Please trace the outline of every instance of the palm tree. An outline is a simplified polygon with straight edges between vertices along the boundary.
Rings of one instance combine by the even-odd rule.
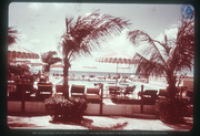
[[[165,35],[164,40],[164,42],[152,39],[148,34],[144,32],[139,30],[131,31],[128,33],[130,41],[136,46],[141,45],[145,46],[142,51],[141,53],[136,53],[134,57],[132,58],[134,59],[139,62],[138,63],[136,73],[139,74],[144,74],[151,75],[149,74],[160,75],[164,75],[168,84],[168,92],[170,100],[173,100],[176,92],[177,90],[176,84],[178,80],[176,73],[181,71],[187,69],[191,70],[194,64],[193,62],[194,56],[194,20],[182,20],[180,25],[178,29],[177,38],[175,39],[168,39],[167,35]],[[138,44],[141,42],[146,42],[146,44]]]
[[[14,43],[16,43],[16,38],[17,40],[16,34],[19,32],[17,30],[13,30],[12,26],[11,28],[10,26],[8,29],[8,45],[10,45]]]
[[[83,16],[79,16],[76,20],[73,18],[67,18],[65,19],[66,27],[66,32],[62,35],[60,45],[62,48],[63,59],[64,63],[64,67],[63,71],[64,77],[63,87],[64,87],[63,93],[66,98],[69,98],[68,87],[68,77],[69,67],[71,66],[70,62],[75,59],[76,56],[79,55],[83,54],[85,55],[89,54],[90,55],[92,50],[95,45],[100,45],[100,41],[105,41],[109,38],[114,34],[119,34],[125,27],[125,26],[129,25],[128,21],[125,21],[120,18],[118,18],[108,15],[103,15],[96,12]]]
[[[42,61],[45,63],[46,63],[48,64],[44,67],[44,71],[47,72],[51,71],[50,70],[50,66],[55,63],[63,61],[62,60],[62,59],[54,55],[57,55],[57,52],[53,51],[48,51],[50,52],[43,53],[41,56]]]

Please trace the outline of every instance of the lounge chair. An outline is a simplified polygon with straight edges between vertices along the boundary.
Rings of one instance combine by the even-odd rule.
[[[133,87],[126,87],[125,91],[121,93],[126,96],[128,95],[128,96],[134,93],[132,92],[135,90],[136,86],[131,86]]]
[[[189,91],[184,91],[182,94],[182,99],[184,103],[189,104],[193,104],[193,92]]]
[[[87,101],[92,102],[100,102],[101,98],[100,93],[100,88],[87,88],[86,95],[86,97]]]
[[[114,86],[109,86],[109,91],[110,95],[120,95],[121,94],[120,87]]]
[[[116,86],[109,86],[109,90],[110,98],[114,101],[116,101],[117,100],[118,102],[121,95],[121,92],[120,87]]]
[[[46,84],[42,83],[38,83],[38,91],[36,95],[36,98],[39,100],[43,100],[50,97],[52,94],[52,89],[53,85],[50,83],[44,83]]]
[[[143,93],[143,95],[147,95],[151,97],[154,96],[158,95],[157,94],[157,90],[145,90]]]
[[[63,92],[63,85],[56,85],[56,93],[62,94]]]
[[[163,98],[167,97],[168,93],[167,90],[161,89],[160,88],[158,95],[159,98]]]
[[[16,84],[16,88],[15,91],[11,92],[10,91],[9,98],[9,99],[14,100],[22,100],[22,93],[23,85],[20,83],[14,83]]]
[[[158,98],[157,94],[157,90],[145,90],[143,93],[143,100],[144,104],[151,104],[149,105],[155,104],[157,98]],[[140,94],[141,96],[141,93]]]
[[[63,85],[56,85],[55,88],[56,86],[55,90],[56,88],[55,93],[54,95],[58,96],[63,95],[63,88],[64,90]],[[69,85],[68,88],[69,90]]]
[[[75,98],[76,97],[85,98],[85,86],[83,85],[71,85],[71,97]]]

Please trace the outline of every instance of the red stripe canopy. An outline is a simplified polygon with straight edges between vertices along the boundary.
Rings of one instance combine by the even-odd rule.
[[[50,67],[53,68],[63,68],[64,66],[64,64],[60,62],[58,62],[56,63],[51,65]]]
[[[39,59],[39,54],[33,52],[23,47],[15,45],[11,45],[13,46],[9,46],[8,49],[8,55],[9,59],[13,60],[14,59],[18,58],[23,59]]]
[[[113,63],[129,64],[132,64],[133,63],[132,58],[128,55],[120,53],[113,53],[99,58],[97,60],[98,62]]]

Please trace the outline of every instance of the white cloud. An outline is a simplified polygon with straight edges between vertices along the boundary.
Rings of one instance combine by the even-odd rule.
[[[159,35],[156,39],[156,40],[160,41],[164,41],[164,36],[167,35],[167,38],[171,40],[173,40],[177,38],[178,28],[179,27],[173,27],[169,29],[167,29]]]
[[[101,48],[102,52],[113,53],[123,53],[129,55],[133,55],[135,52],[136,51],[134,46],[132,44],[127,37],[127,30],[125,30],[118,36],[113,36],[113,38],[109,40],[105,43],[102,43]]]

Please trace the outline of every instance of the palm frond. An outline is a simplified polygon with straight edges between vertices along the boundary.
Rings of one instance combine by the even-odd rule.
[[[171,65],[174,65],[176,71],[180,71],[186,69],[187,69],[191,70],[193,65],[194,65],[194,30],[194,20],[191,20],[187,21],[182,21],[182,25],[179,27],[177,35],[176,44],[175,48],[173,48],[173,50],[170,55],[172,56]]]
[[[156,40],[154,40],[145,32],[138,30],[134,30],[136,31],[130,31],[128,34],[128,36],[130,40],[135,46],[139,46],[141,42],[145,43],[145,42],[147,43],[142,45],[145,47],[143,47],[141,52],[143,52],[141,53],[146,55],[144,56],[150,57],[150,58],[155,60],[155,58],[158,62],[164,64],[162,65],[166,65],[166,59],[164,59],[162,54],[161,52],[155,43],[157,43],[163,47],[164,46],[165,46],[164,44]],[[165,47],[164,48],[165,50]]]
[[[66,19],[66,27],[70,27],[68,28],[67,29],[67,33],[63,34],[62,37],[63,54],[67,54],[71,51],[75,55],[70,56],[74,56],[78,54],[90,54],[91,51],[95,45],[99,45],[100,41],[106,41],[107,38],[120,33],[125,27],[129,25],[128,21],[125,21],[119,18],[113,17],[109,15],[102,15],[99,13],[94,12],[85,16],[80,16],[75,20],[71,18],[70,19]],[[63,47],[66,46],[68,47]]]
[[[143,74],[150,75],[148,74],[152,73],[156,75],[160,75],[165,73],[166,69],[166,67],[162,64],[157,61],[153,58],[148,59],[140,54],[138,53],[136,53],[133,58],[133,60],[138,62],[138,66],[136,70],[136,74]]]
[[[133,44],[137,46],[142,42],[147,41],[151,40],[150,39],[150,36],[146,33],[140,30],[136,30],[128,32],[128,37]]]
[[[18,34],[18,31],[13,29],[13,27],[9,27],[8,30],[8,45],[10,45],[14,43],[16,43],[17,38],[16,34]]]

